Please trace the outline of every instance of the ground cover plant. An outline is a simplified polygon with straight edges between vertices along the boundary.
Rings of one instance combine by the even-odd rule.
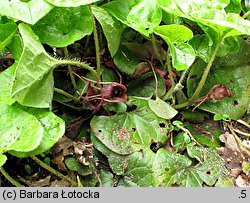
[[[250,186],[250,62],[250,2],[246,0],[170,0],[78,0],[0,0],[0,175],[0,186],[64,186],[81,186],[112,187],[118,186],[135,187],[235,187]]]

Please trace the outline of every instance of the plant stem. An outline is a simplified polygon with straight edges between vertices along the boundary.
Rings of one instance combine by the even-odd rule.
[[[192,105],[195,100],[197,100],[204,85],[206,81],[208,75],[211,68],[216,55],[219,49],[220,45],[222,41],[221,39],[220,39],[216,46],[211,58],[209,62],[206,67],[201,79],[195,91],[189,101],[184,103],[173,106],[176,109],[178,109],[186,107]]]
[[[32,156],[31,159],[32,159],[38,164],[42,167],[58,177],[69,182],[73,185],[75,186],[76,184],[76,182],[72,180],[68,177],[62,174],[56,170],[46,164],[39,159],[35,156]]]
[[[19,182],[15,180],[11,177],[10,176],[3,168],[4,167],[0,167],[0,171],[7,180],[12,184],[17,187],[23,187],[25,186],[19,183]]]
[[[164,67],[164,64],[159,52],[157,47],[155,37],[153,33],[152,36],[152,42],[154,51],[161,64],[162,67]]]
[[[92,21],[93,25],[94,29],[93,27],[94,40],[95,46],[96,57],[97,73],[97,77],[99,81],[100,79],[101,72],[100,59],[100,51],[99,42],[98,35],[96,27],[96,23],[95,18],[92,12],[91,6],[89,6],[89,8],[92,14]]]
[[[167,60],[166,64],[167,62],[167,67],[171,83],[171,87],[167,93],[162,99],[165,100],[169,98],[172,94],[175,87],[175,83],[172,72],[172,68],[170,58],[170,53],[168,49],[167,54]]]
[[[67,65],[70,76],[71,81],[73,86],[75,90],[78,90],[78,87],[75,80],[73,73],[72,68],[70,64]],[[66,59],[69,60],[69,56],[67,47],[65,47],[63,48]]]
[[[250,9],[249,11],[245,13],[242,17],[243,18],[247,18],[247,17],[250,13]]]
[[[62,95],[64,95],[64,96],[69,98],[73,100],[78,102],[79,100],[74,96],[68,93],[61,89],[57,88],[54,87],[54,91]]]

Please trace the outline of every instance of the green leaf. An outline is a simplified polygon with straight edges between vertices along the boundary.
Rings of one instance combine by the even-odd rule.
[[[166,119],[172,119],[178,112],[170,105],[162,100],[158,97],[156,97],[156,100],[150,99],[148,101],[149,106],[152,111],[159,117]]]
[[[113,175],[111,172],[103,170],[100,170],[100,177],[102,184],[103,187],[113,187],[115,182]]]
[[[187,69],[193,62],[195,58],[195,52],[191,46],[185,42],[189,40],[193,37],[193,35],[192,31],[188,28],[182,25],[178,25],[172,24],[174,25],[167,25],[155,27],[154,30],[155,34],[159,35],[160,36],[166,41],[170,48],[170,52],[172,56],[172,61],[173,67],[179,71]]]
[[[230,1],[228,0],[224,0],[216,1],[218,0],[206,1],[200,1],[192,0],[188,1],[182,0],[167,1],[163,0],[158,0],[158,4],[160,5],[162,9],[169,13],[182,17],[189,19],[189,20],[197,22],[201,27],[206,32],[205,30],[207,26],[211,28],[216,31],[217,35],[225,39],[226,37],[244,34],[248,34],[249,36],[250,30],[250,23],[248,20],[244,20],[242,17],[237,14],[233,13],[227,13],[224,9]]]
[[[17,64],[15,62],[15,64],[8,68],[4,71],[0,73],[0,102],[3,102],[10,105],[14,103],[16,101],[11,97],[11,93],[12,81],[14,77],[14,72]]]
[[[177,153],[175,153],[168,151],[164,149],[159,149],[156,154],[155,160],[154,163],[154,170],[155,176],[157,179],[158,184],[163,187],[167,186],[171,186],[171,184],[175,183],[174,178],[177,174],[184,174],[186,168],[190,166],[192,162],[186,157]]]
[[[37,155],[47,151],[48,150],[64,135],[65,131],[65,121],[60,118],[53,113],[49,111],[42,109],[28,108],[24,108],[24,110],[28,113],[32,115],[39,121],[43,128],[43,134],[42,139],[38,147],[32,151],[26,152],[9,151],[9,153],[15,156],[21,157],[25,157]]]
[[[217,151],[218,150],[207,148],[191,146],[190,144],[187,149],[189,156],[193,158],[196,158],[202,164],[200,164],[194,168],[194,170],[201,178],[207,185],[211,186],[213,185],[223,187],[233,186],[233,182],[230,180],[229,176],[229,172],[225,166],[225,164],[221,157],[219,155]]]
[[[211,112],[217,114],[224,114],[228,115],[232,119],[239,119],[246,111],[248,107],[250,100],[250,71],[249,67],[250,49],[246,42],[240,39],[240,48],[238,52],[234,54],[230,54],[225,57],[216,59],[210,71],[210,73],[204,86],[201,92],[200,97],[205,96],[209,91],[215,84],[222,84],[226,85],[229,89],[232,96],[223,99],[216,102],[208,101],[204,102],[200,107],[200,108]],[[188,93],[189,97],[192,95],[196,88],[204,69],[207,65],[201,61],[197,61],[190,72],[187,82]]]
[[[140,61],[132,55],[130,51],[124,46],[121,46],[118,50],[115,56],[114,57],[114,62],[117,67],[120,71],[129,75],[130,75],[134,72],[136,67],[139,63]]]
[[[208,63],[211,58],[212,54],[212,50],[210,45],[209,44],[209,39],[207,35],[195,35],[189,42],[189,43],[194,49],[196,53],[196,55],[202,59],[207,63]]]
[[[78,6],[90,4],[96,2],[100,0],[80,0],[82,1],[76,0],[45,0],[48,2],[58,7],[78,7]]]
[[[4,165],[4,164],[7,160],[7,157],[5,155],[1,154],[0,155],[0,167]]]
[[[5,24],[0,24],[0,51],[1,51],[8,45],[15,34],[17,29],[17,27],[15,23],[7,23]]]
[[[124,27],[122,23],[121,23],[113,17],[104,9],[100,7],[94,6],[91,7],[93,13],[95,17],[101,25],[105,36],[107,40],[108,44],[108,47],[112,57],[115,55],[120,45],[121,35],[124,29]]]
[[[89,10],[88,6],[79,6],[81,7],[68,8],[64,8],[56,7],[48,14],[43,18],[36,23],[32,28],[39,37],[42,42],[47,44],[51,46],[60,47],[64,47],[69,45],[82,38],[87,35],[91,34],[93,30],[92,15]]]
[[[132,8],[127,17],[127,21],[130,23],[131,27],[135,29],[136,28],[139,30],[147,30],[150,35],[153,32],[153,28],[159,25],[161,21],[162,17],[162,14],[161,9],[158,5],[156,0],[141,0],[137,5]]]
[[[152,112],[148,105],[147,100],[134,99],[130,98],[130,105],[136,106],[135,110],[127,113],[117,114],[113,116],[95,116],[91,121],[91,129],[94,135],[107,147],[114,152],[124,155],[130,154],[137,150],[145,148],[149,148],[152,140],[155,142],[164,142],[167,138],[166,134],[168,131],[168,123],[163,119],[159,118],[156,114]]]
[[[139,77],[138,79],[134,80],[131,81],[128,86],[128,90],[127,95],[131,96],[144,97],[151,97],[155,92],[155,80],[154,76],[152,72],[148,72]],[[161,96],[165,94],[166,93],[166,89],[165,80],[159,76],[157,76],[158,82],[158,95]]]
[[[128,1],[120,0],[116,0],[103,5],[102,7],[105,9],[117,19],[127,26],[132,28],[144,35],[147,36],[152,33],[152,29],[160,23],[162,15],[161,10],[158,6],[156,0],[132,0]]]
[[[65,160],[65,164],[70,171],[75,171],[79,173],[80,175],[85,176],[92,174],[93,170],[94,170],[93,166],[85,166],[79,163],[76,158],[72,157],[66,157]]]
[[[226,11],[232,13],[236,13],[240,14],[242,8],[241,1],[242,0],[230,0],[230,2],[225,9]]]
[[[50,11],[53,7],[52,5],[43,0],[34,0],[26,2],[24,2],[20,0],[11,1],[7,0],[0,0],[0,6],[1,4],[0,11],[0,15],[4,16],[5,15],[8,17],[22,21],[30,24],[34,24],[40,19],[50,12]]]
[[[139,187],[137,186],[144,187],[157,186],[156,184],[155,177],[153,171],[153,165],[155,157],[155,154],[150,150],[144,150],[146,151],[139,152],[135,152],[127,157],[126,163],[127,167],[123,178],[124,184],[124,186],[131,187]]]
[[[20,59],[18,60],[13,82],[12,89],[11,93],[15,100],[21,104],[27,106],[41,108],[50,108],[53,95],[53,75],[52,70],[57,64],[59,60],[54,59],[47,54],[44,49],[38,38],[32,31],[29,26],[21,23],[18,27],[22,37],[24,47]]]
[[[16,105],[11,106],[0,102],[0,124],[1,122],[0,129],[0,153],[6,152],[10,150],[20,151],[21,152],[25,152],[30,151],[38,147],[42,139],[43,133],[43,129],[41,123],[32,115],[26,112],[21,109]]]
[[[103,154],[108,158],[108,162],[110,167],[115,174],[119,175],[123,175],[124,173],[124,168],[126,167],[126,163],[127,156],[119,154],[116,153],[112,151],[101,142],[95,135],[91,133],[91,140],[95,148]]]
[[[22,40],[20,35],[18,34],[16,34],[12,39],[10,43],[7,47],[10,51],[12,56],[15,60],[19,60],[21,56],[23,48]]]
[[[176,151],[183,150],[186,148],[187,144],[189,144],[191,141],[190,137],[185,133],[179,133],[178,135],[174,137],[173,141],[173,145]]]

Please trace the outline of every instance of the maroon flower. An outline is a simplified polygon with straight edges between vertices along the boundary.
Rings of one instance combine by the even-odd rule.
[[[126,96],[127,88],[125,86],[119,83],[111,83],[111,84],[106,86],[101,89],[102,95],[103,93],[103,98],[106,99],[110,100],[114,100],[118,101],[123,102],[127,100],[127,94]]]

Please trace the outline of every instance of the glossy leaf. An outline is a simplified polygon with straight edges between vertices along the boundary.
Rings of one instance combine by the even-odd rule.
[[[53,77],[52,72],[53,68],[57,65],[58,60],[54,59],[47,54],[44,49],[38,38],[27,25],[23,24],[19,24],[19,28],[22,38],[24,47],[20,58],[17,63],[12,89],[12,95],[16,101],[23,105],[32,107],[45,108],[50,108],[53,95]]]
[[[152,32],[152,28],[160,24],[161,18],[161,11],[157,4],[158,3],[154,0],[134,0],[128,1],[120,0],[116,0],[103,5],[102,7],[105,9],[121,22],[129,27],[131,27],[139,32],[144,35],[149,36]]]
[[[78,6],[90,4],[96,2],[100,0],[45,0],[48,2],[58,7],[78,7]]]
[[[81,7],[69,8],[61,8],[56,7],[48,14],[34,25],[32,28],[39,37],[42,42],[47,44],[51,46],[60,47],[64,47],[71,44],[87,35],[91,34],[93,29],[92,16],[87,6],[79,6]]]
[[[1,122],[0,129],[0,153],[6,152],[10,150],[14,150],[22,152],[30,151],[36,148],[40,143],[42,139],[43,133],[43,129],[41,123],[32,115],[26,112],[21,109],[16,105],[12,106],[0,102],[0,124]]]
[[[128,88],[128,90],[127,94],[131,96],[143,97],[147,97],[148,98],[155,94],[155,88],[156,84],[155,83],[155,79],[152,72],[150,72],[144,74],[135,80],[133,80],[129,83]],[[158,77],[158,95],[161,96],[165,94],[166,93],[166,89],[165,80],[159,76]]]
[[[126,164],[127,167],[125,171],[123,179],[124,183],[124,186],[129,187],[139,187],[137,186],[144,187],[156,186],[157,185],[153,171],[153,165],[155,157],[155,154],[150,150],[144,150],[146,151],[139,152],[135,152],[127,157]]]
[[[30,24],[34,24],[40,19],[50,12],[50,11],[53,7],[52,5],[43,0],[34,0],[25,2],[20,0],[11,0],[13,1],[5,0],[0,0],[0,6],[1,4],[0,11],[0,15],[4,16],[5,15],[8,17],[22,21]]]
[[[29,108],[24,108],[24,110],[28,113],[32,115],[39,121],[43,128],[43,132],[42,139],[38,147],[35,149],[31,151],[27,152],[9,151],[9,153],[15,156],[21,157],[25,157],[37,155],[47,151],[48,150],[64,135],[65,129],[65,125],[64,121],[53,113],[49,111],[41,109]]]
[[[156,142],[164,142],[167,138],[166,134],[168,131],[168,123],[163,119],[159,118],[156,114],[152,112],[148,105],[147,100],[132,99],[131,97],[130,101],[130,105],[136,105],[136,110],[127,113],[117,114],[113,116],[95,116],[91,121],[91,129],[95,136],[107,147],[114,152],[124,155],[130,154],[138,150],[149,146],[150,142],[153,140]]]
[[[172,119],[178,112],[170,105],[164,101],[159,98],[160,97],[156,97],[156,100],[150,99],[148,101],[149,106],[152,111],[158,116],[165,119]]]
[[[212,49],[209,43],[209,39],[207,35],[195,35],[189,42],[189,43],[194,49],[196,53],[196,55],[202,59],[207,63],[208,63],[211,58],[212,54]]]
[[[113,17],[104,9],[100,7],[94,6],[92,6],[92,11],[95,17],[101,25],[105,36],[107,40],[108,44],[108,47],[112,57],[115,55],[120,45],[121,38],[121,34],[122,34],[124,28],[123,24]]]
[[[216,59],[208,77],[204,87],[201,92],[200,97],[205,96],[209,91],[215,84],[224,84],[230,91],[232,96],[223,99],[216,102],[211,101],[207,101],[202,104],[199,108],[218,114],[227,114],[230,118],[235,119],[239,119],[247,110],[250,99],[250,83],[249,85],[250,77],[249,60],[250,56],[249,47],[245,42],[241,40],[240,43],[240,47],[239,51],[235,54],[230,54],[225,57]],[[190,96],[192,95],[199,81],[204,69],[206,65],[203,61],[198,61],[193,67],[189,74],[189,78],[187,82],[188,94]]]
[[[129,75],[133,73],[134,72],[136,67],[139,63],[140,61],[131,54],[131,53],[126,47],[122,46],[118,49],[118,50],[115,56],[114,57],[114,62],[117,67],[120,71]]]
[[[160,36],[166,41],[169,46],[171,55],[172,55],[172,61],[173,67],[177,69],[179,71],[187,69],[193,62],[195,58],[195,52],[191,46],[185,42],[189,40],[193,37],[193,35],[192,31],[188,28],[182,25],[178,25],[172,24],[174,25],[169,25],[159,26],[154,28],[154,33]]]
[[[1,51],[8,45],[15,34],[17,29],[17,27],[15,23],[7,23],[5,24],[0,24],[0,51]]]
[[[215,1],[217,0],[209,1],[201,0],[203,1],[190,0],[192,1],[176,0],[172,1],[168,0],[158,0],[158,4],[167,12],[175,15],[189,19],[189,20],[197,22],[205,32],[207,26],[213,29],[217,34],[219,36],[223,39],[227,38],[226,37],[250,33],[250,22],[244,19],[237,14],[233,13],[226,13],[224,9],[229,3],[229,0],[225,0]]]

